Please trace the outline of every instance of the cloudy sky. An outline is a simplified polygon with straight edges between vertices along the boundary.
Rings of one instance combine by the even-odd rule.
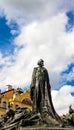
[[[24,91],[24,89],[29,87],[30,85],[32,72],[34,67],[37,66],[37,61],[41,58],[43,59],[45,63],[45,67],[46,67],[49,73],[50,82],[52,89],[52,95],[53,101],[56,111],[60,114],[64,114],[68,112],[68,108],[70,104],[74,109],[74,0],[11,0],[0,0],[0,89],[5,90],[7,84],[11,84],[14,88],[21,87]]]

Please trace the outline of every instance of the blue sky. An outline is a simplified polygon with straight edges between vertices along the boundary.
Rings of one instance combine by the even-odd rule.
[[[72,11],[67,12],[66,14],[68,17],[68,24],[66,26],[67,31],[71,31],[73,29],[74,25],[74,12]]]
[[[12,54],[11,55],[13,54],[16,47],[16,46],[13,42],[15,38],[15,36],[16,38],[19,33],[19,28],[17,23],[13,22],[12,21],[10,27],[7,23],[6,17],[4,16],[2,17],[0,17],[0,52],[4,55]],[[74,26],[74,12],[72,11],[68,11],[67,13],[66,11],[67,18],[68,16],[68,21],[65,27],[67,32],[72,30]],[[72,70],[73,64],[70,64],[68,70],[64,72],[69,72],[70,70],[71,68]],[[13,33],[12,35],[11,30],[15,30],[16,32],[14,35]]]
[[[4,87],[8,84],[10,84],[15,88],[20,87],[24,90],[30,86],[32,73],[34,67],[37,66],[37,61],[41,58],[43,58],[45,62],[45,66],[47,69],[49,73],[50,81],[52,88],[52,95],[54,103],[56,108],[59,113],[61,112],[61,108],[62,106],[61,101],[59,101],[60,98],[65,101],[69,100],[68,104],[63,104],[63,108],[62,113],[65,113],[68,109],[69,104],[72,104],[74,108],[74,101],[73,103],[74,97],[74,12],[73,8],[74,2],[73,0],[71,1],[67,0],[65,3],[64,0],[60,1],[56,0],[48,1],[44,0],[43,2],[40,0],[36,1],[30,0],[29,2],[22,0],[21,4],[20,1],[16,0],[11,1],[7,0],[6,1],[2,0],[0,2],[0,56],[0,84],[2,91],[5,91],[6,87]],[[56,101],[57,99],[58,104],[57,106]]]
[[[11,31],[13,29],[17,31],[18,29],[18,25],[16,23],[12,22],[13,23],[9,26],[8,27],[7,21],[5,16],[4,16],[0,18],[0,51],[3,55],[4,56],[11,54],[15,53],[14,52],[15,47],[16,47],[13,42],[14,38],[19,34],[12,34]]]

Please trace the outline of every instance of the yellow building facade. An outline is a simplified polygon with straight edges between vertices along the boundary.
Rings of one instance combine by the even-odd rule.
[[[17,107],[26,107],[30,109],[32,109],[32,103],[30,99],[30,92],[31,91],[27,90],[24,92],[22,92],[20,88],[14,89],[11,88],[11,89],[2,93],[0,93],[0,115],[4,115],[8,109],[9,106],[9,104],[14,111]]]

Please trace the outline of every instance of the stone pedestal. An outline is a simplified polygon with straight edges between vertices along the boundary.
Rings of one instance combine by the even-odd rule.
[[[71,128],[27,128],[23,127],[19,129],[22,130],[74,130],[74,126],[73,128],[69,127]]]

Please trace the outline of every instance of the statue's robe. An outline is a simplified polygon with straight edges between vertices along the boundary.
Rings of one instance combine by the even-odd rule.
[[[60,118],[56,112],[53,106],[51,95],[51,88],[49,80],[48,72],[47,72],[46,68],[42,67],[38,67],[34,68],[32,76],[32,80],[30,88],[30,92],[31,98],[33,102],[33,112],[36,113],[40,112],[41,114],[48,113],[48,115],[57,120],[60,120]]]

